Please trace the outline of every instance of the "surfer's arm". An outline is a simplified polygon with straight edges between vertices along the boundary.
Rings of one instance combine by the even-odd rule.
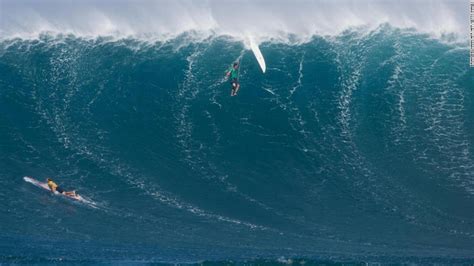
[[[227,78],[230,77],[230,76],[232,72],[232,68],[231,68],[227,70],[225,75]]]

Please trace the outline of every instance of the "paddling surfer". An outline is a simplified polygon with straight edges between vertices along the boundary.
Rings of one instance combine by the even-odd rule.
[[[50,189],[53,193],[57,191],[58,192],[64,195],[72,197],[76,197],[77,195],[75,191],[66,191],[64,190],[55,183],[52,179],[48,178],[47,179],[47,184]]]

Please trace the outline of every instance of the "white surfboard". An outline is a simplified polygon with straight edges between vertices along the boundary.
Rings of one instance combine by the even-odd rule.
[[[27,176],[23,177],[24,181],[25,181],[34,185],[40,188],[47,190],[47,191],[51,191],[47,183],[41,182],[30,177],[25,177]],[[69,196],[59,193],[60,192],[55,192],[56,195],[60,195],[74,200],[80,201],[84,201],[84,199],[79,195],[73,196]]]
[[[254,38],[249,37],[250,45],[250,47],[254,54],[258,62],[263,73],[265,73],[266,69],[266,64],[263,56],[257,44],[253,39]]]

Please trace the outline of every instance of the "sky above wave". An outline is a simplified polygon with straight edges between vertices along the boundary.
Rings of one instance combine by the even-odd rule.
[[[174,36],[186,31],[210,32],[238,37],[248,35],[264,38],[276,38],[290,34],[305,37],[316,35],[335,35],[348,28],[365,26],[372,27],[385,23],[402,28],[414,28],[419,31],[437,36],[452,34],[462,39],[467,39],[469,32],[469,4],[467,0],[315,0],[288,0],[284,1],[256,0],[229,1],[223,0],[192,1],[188,0],[128,1],[122,0],[0,0],[0,35],[4,38],[35,38],[42,32],[74,34],[80,36],[114,36],[125,37],[129,36],[142,37]]]

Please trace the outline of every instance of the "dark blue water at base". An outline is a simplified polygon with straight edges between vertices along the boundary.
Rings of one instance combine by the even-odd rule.
[[[75,262],[123,263],[142,262],[226,264],[232,262],[260,264],[287,263],[427,263],[474,263],[474,114],[473,73],[467,64],[468,47],[444,43],[424,35],[384,25],[372,32],[347,31],[336,37],[314,37],[310,42],[294,45],[268,42],[260,45],[269,69],[263,75],[251,52],[240,43],[222,36],[192,42],[188,33],[166,42],[151,43],[134,39],[114,40],[108,38],[84,39],[73,36],[43,36],[37,40],[5,40],[0,43],[0,212],[0,261],[11,263]],[[41,180],[50,177],[66,189],[75,189],[91,202],[82,203],[56,196],[23,181],[23,175]],[[234,60],[241,60],[241,90],[237,97],[230,97],[230,85],[223,77],[225,71]]]

